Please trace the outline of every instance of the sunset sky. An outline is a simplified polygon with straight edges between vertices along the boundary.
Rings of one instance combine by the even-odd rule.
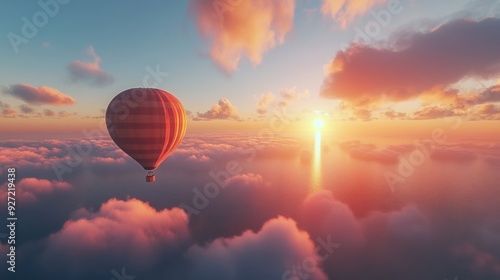
[[[138,279],[302,279],[296,268],[304,268],[309,279],[500,279],[500,226],[498,201],[500,172],[500,0],[268,0],[111,1],[45,0],[5,2],[0,12],[0,177],[7,178],[7,169],[15,166],[19,222],[17,239],[18,275],[23,279],[119,279],[123,268]],[[156,87],[174,94],[183,104],[188,116],[187,134],[178,148],[157,171],[157,183],[145,184],[143,169],[113,143],[106,130],[104,117],[109,101],[119,93],[131,87]],[[1,276],[13,277],[4,267],[8,246],[3,234],[0,230]],[[6,216],[7,184],[0,180],[0,217]],[[206,184],[212,184],[219,191],[207,195]],[[317,259],[317,245],[327,257]]]

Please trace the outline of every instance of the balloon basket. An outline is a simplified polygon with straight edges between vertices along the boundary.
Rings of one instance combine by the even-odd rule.
[[[153,172],[154,171],[148,171],[146,178],[146,182],[155,182],[155,176]]]

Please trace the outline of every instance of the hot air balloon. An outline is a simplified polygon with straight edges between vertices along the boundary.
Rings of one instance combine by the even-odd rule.
[[[163,90],[151,88],[132,88],[122,92],[112,99],[106,110],[106,126],[111,137],[118,147],[140,164],[147,171],[146,182],[155,182],[154,171],[169,155],[179,144],[185,135],[187,123],[185,110],[179,100],[171,94]]]

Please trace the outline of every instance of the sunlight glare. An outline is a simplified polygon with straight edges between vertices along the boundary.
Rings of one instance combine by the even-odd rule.
[[[324,124],[324,121],[321,119],[316,119],[314,122],[315,128],[318,130],[322,128]]]

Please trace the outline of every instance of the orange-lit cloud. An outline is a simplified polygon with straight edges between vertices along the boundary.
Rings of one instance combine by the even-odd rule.
[[[201,121],[216,120],[216,119],[223,120],[240,120],[240,118],[236,107],[232,105],[230,101],[225,98],[221,98],[218,103],[212,106],[212,108],[204,113],[197,113],[193,120],[197,121]]]
[[[105,71],[100,67],[101,59],[96,53],[93,46],[89,46],[86,53],[92,60],[92,62],[88,62],[77,60],[70,63],[67,68],[69,72],[72,81],[77,82],[85,82],[89,83],[93,85],[102,86],[108,85],[114,82],[114,77],[110,74]]]
[[[395,42],[396,48],[378,48],[364,45],[352,44],[346,52],[339,52],[328,68],[328,72],[321,89],[321,95],[326,98],[341,99],[356,105],[365,105],[385,101],[400,101],[414,99],[428,92],[443,92],[450,86],[465,78],[474,77],[481,79],[488,79],[500,76],[500,58],[497,53],[500,48],[500,19],[491,18],[480,21],[459,20],[444,24],[427,33],[419,33],[407,32],[399,37],[406,39]]]
[[[247,57],[254,66],[261,63],[263,54],[267,51],[284,42],[285,35],[291,31],[293,24],[295,0],[272,1],[260,0],[230,1],[217,1],[191,0],[190,8],[196,18],[198,29],[201,36],[209,41],[210,56],[224,72],[228,73],[236,71],[242,57]]]
[[[75,99],[68,95],[56,89],[46,86],[41,86],[37,88],[31,85],[27,84],[17,84],[9,87],[4,90],[7,94],[24,101],[29,104],[34,105],[72,105],[76,103]]]
[[[342,27],[344,28],[357,17],[363,15],[372,8],[377,5],[383,4],[387,2],[387,0],[323,0],[321,11],[324,15],[330,17],[341,24]]]

